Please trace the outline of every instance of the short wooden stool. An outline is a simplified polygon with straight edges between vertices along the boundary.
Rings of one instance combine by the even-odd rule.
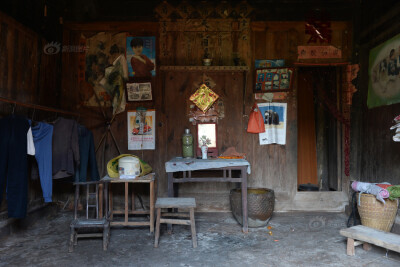
[[[160,223],[175,224],[187,225],[191,225],[191,229],[193,249],[197,247],[197,242],[195,226],[194,211],[195,206],[196,208],[196,203],[194,198],[158,198],[156,202],[155,207],[157,212],[156,227],[155,240],[154,247],[158,247],[159,238],[160,234]],[[161,208],[189,209],[189,214],[190,220],[184,219],[180,219],[164,218],[167,217],[188,217],[188,213],[161,213]]]

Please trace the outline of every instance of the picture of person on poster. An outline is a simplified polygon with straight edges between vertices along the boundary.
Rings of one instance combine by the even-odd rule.
[[[149,77],[153,76],[153,72],[152,71],[154,70],[155,66],[154,62],[145,54],[143,52],[145,44],[144,42],[148,41],[150,40],[145,40],[144,41],[142,37],[133,37],[130,41],[130,46],[132,50],[133,53],[130,60],[130,63],[132,71],[131,73],[133,77]],[[153,53],[153,51],[149,52]]]

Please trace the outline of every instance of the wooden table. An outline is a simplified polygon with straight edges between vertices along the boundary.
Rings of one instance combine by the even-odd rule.
[[[205,159],[207,160],[190,158],[173,158],[173,159],[165,163],[166,170],[168,178],[168,197],[178,197],[178,188],[174,188],[175,184],[191,182],[226,182],[241,183],[242,201],[243,226],[242,230],[244,233],[248,233],[248,219],[247,196],[247,174],[250,173],[250,166],[249,162],[243,159]],[[198,178],[192,177],[192,172],[197,170],[214,170],[223,171],[222,177],[204,177]],[[240,172],[240,176],[237,178],[232,177],[232,171],[236,171],[235,170]],[[177,173],[182,172],[184,176],[181,178],[175,178],[173,173]]]
[[[154,234],[154,216],[155,194],[155,173],[151,173],[142,177],[138,177],[134,179],[114,179],[106,176],[101,180],[105,181],[109,181],[109,217],[111,222],[111,226],[150,226],[150,232]],[[131,196],[131,209],[129,209],[129,184],[134,184],[137,183],[148,183],[150,187],[149,194],[150,192],[150,210],[135,210],[135,205],[133,189]],[[113,210],[113,203],[112,184],[121,184],[122,182],[125,186],[125,201],[124,210]],[[129,215],[144,215],[148,213],[150,217],[149,221],[129,221]],[[124,221],[114,221],[113,214],[124,214]]]

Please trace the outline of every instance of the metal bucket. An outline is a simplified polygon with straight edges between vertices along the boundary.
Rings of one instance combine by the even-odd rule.
[[[248,202],[248,227],[261,227],[267,225],[272,215],[274,208],[275,198],[273,189],[261,188],[247,188]],[[241,193],[241,189],[232,189],[230,192],[230,198],[231,208],[233,215],[238,222],[242,225],[242,208]]]

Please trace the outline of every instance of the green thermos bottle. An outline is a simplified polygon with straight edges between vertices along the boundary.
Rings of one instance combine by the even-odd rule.
[[[185,132],[182,137],[183,153],[183,157],[186,158],[192,158],[193,156],[193,137],[191,133],[190,134],[190,129],[185,129]]]

